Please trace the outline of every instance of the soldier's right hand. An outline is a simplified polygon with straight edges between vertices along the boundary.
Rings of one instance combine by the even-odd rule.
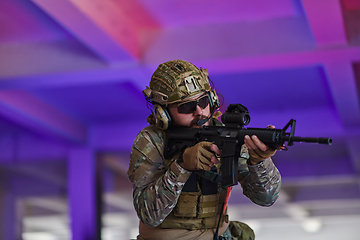
[[[190,171],[199,170],[203,170],[207,171],[211,169],[212,166],[219,163],[219,161],[215,155],[215,154],[219,156],[221,155],[221,151],[218,147],[218,146],[210,142],[200,142],[195,145],[186,149],[185,150],[182,156],[182,162],[179,163],[180,166],[185,169]]]

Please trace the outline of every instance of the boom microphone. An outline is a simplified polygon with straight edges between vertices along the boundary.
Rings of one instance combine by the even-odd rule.
[[[197,125],[200,126],[204,125],[206,122],[210,120],[215,112],[216,109],[214,109],[209,117],[205,119],[200,119],[197,121]]]

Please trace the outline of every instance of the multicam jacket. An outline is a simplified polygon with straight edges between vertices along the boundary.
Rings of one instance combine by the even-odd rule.
[[[163,155],[165,132],[157,128],[153,124],[141,130],[134,141],[131,153],[128,174],[129,178],[133,185],[133,203],[138,216],[142,223],[152,227],[158,227],[164,220],[174,209],[185,184],[192,172],[186,170],[180,167],[176,162],[177,156],[172,159],[166,161]],[[247,164],[248,154],[245,145],[243,145],[239,160],[238,171],[239,181],[243,189],[243,193],[252,201],[257,204],[263,206],[270,206],[277,200],[280,189],[281,179],[280,174],[270,158],[255,166],[251,166]]]

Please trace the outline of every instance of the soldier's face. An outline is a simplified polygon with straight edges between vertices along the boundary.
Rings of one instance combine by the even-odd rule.
[[[186,103],[188,105],[180,104],[173,104],[168,107],[174,126],[187,127],[197,128],[201,127],[196,124],[199,119],[207,119],[210,115],[210,107],[208,103],[208,95],[202,95],[202,96],[189,99]],[[204,124],[205,125],[209,125],[209,121]]]

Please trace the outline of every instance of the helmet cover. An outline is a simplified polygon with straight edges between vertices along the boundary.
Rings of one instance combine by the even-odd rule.
[[[212,90],[208,78],[208,71],[205,69],[199,69],[192,63],[181,60],[173,60],[160,64],[151,77],[150,86],[146,88],[143,92],[146,98],[152,102],[155,102],[164,105],[180,102],[195,96]]]

